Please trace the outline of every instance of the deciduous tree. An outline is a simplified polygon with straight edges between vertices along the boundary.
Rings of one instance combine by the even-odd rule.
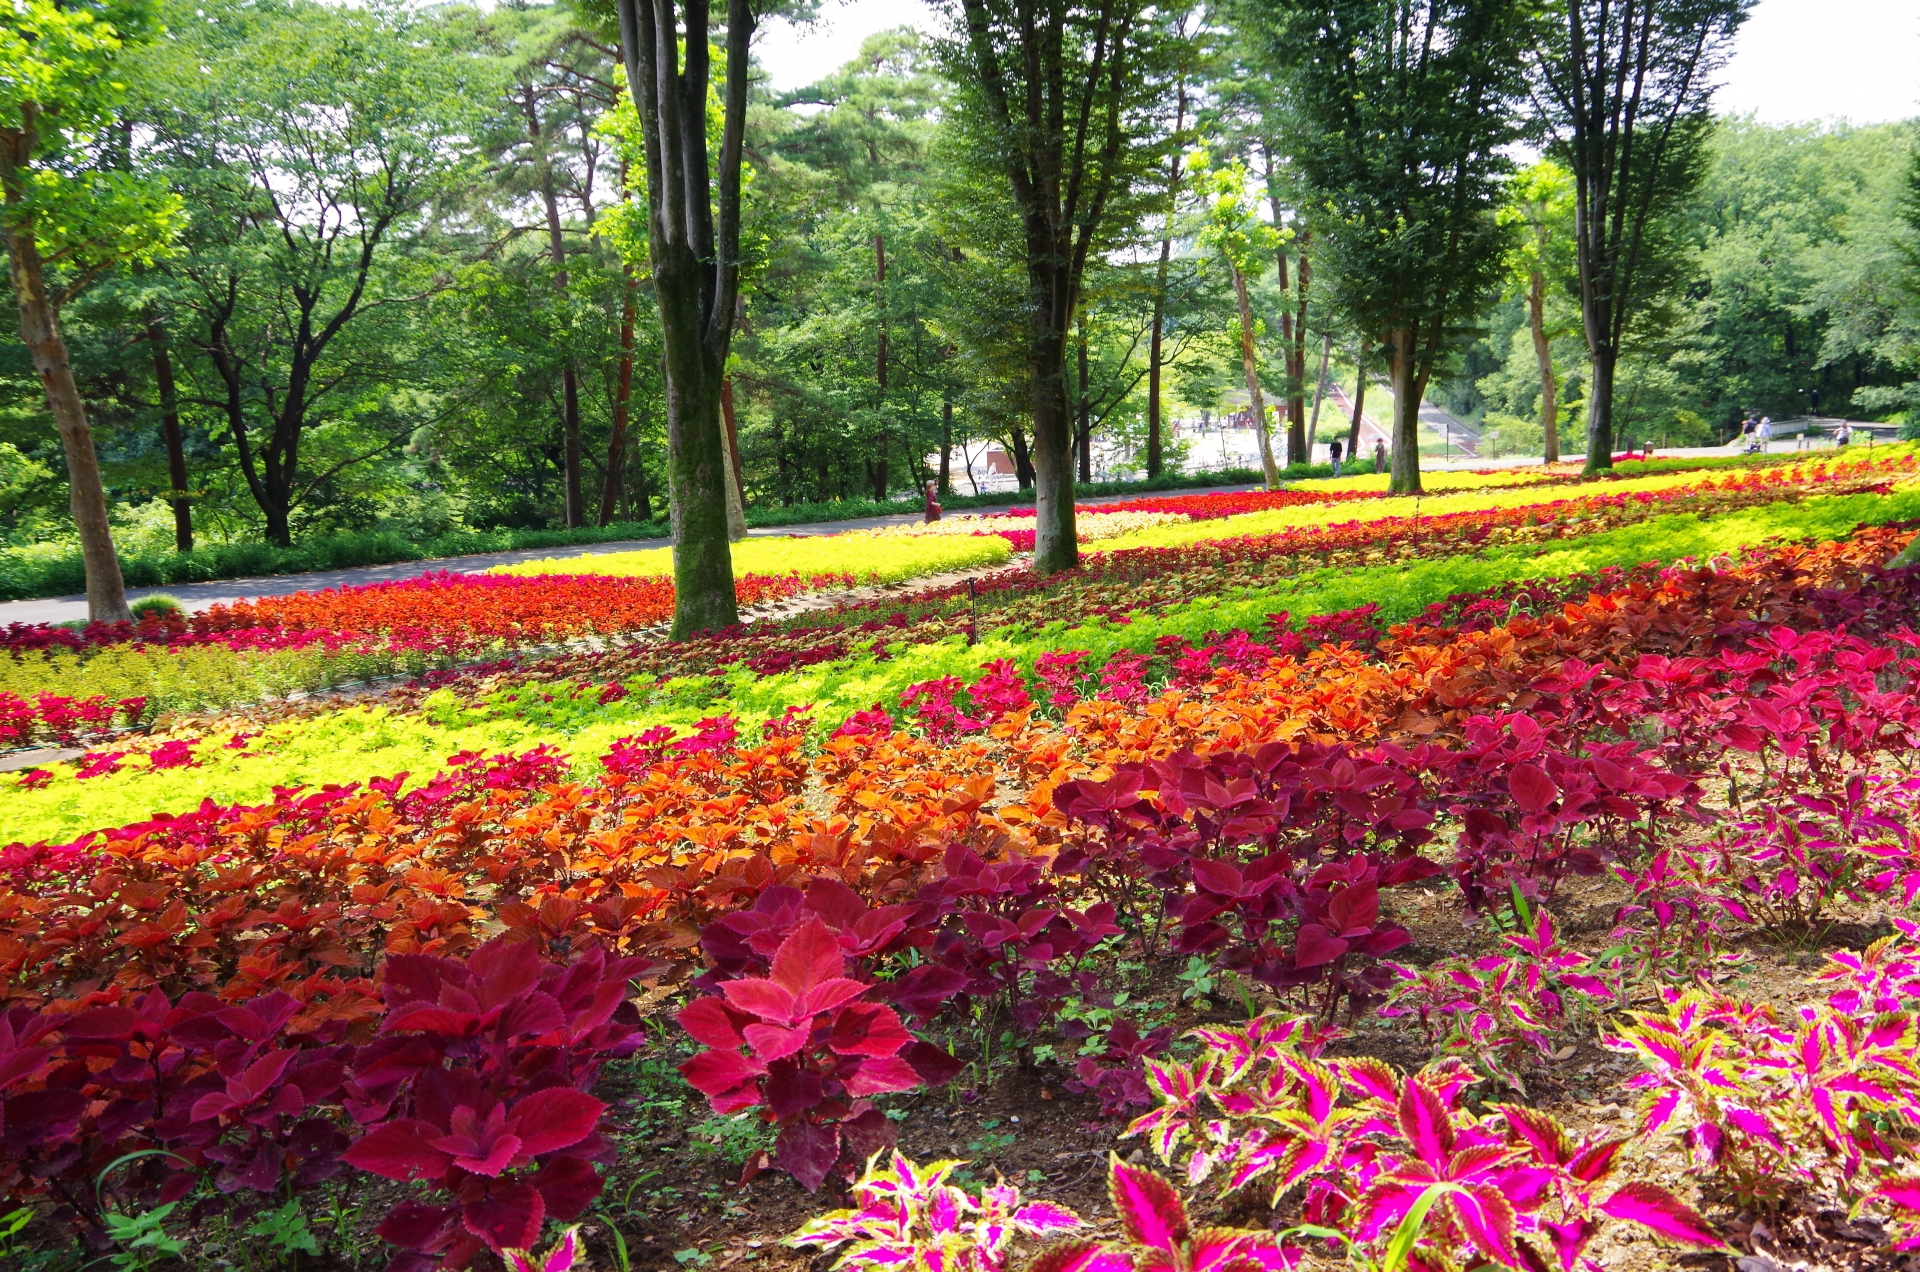
[[[1392,490],[1419,492],[1419,406],[1434,365],[1480,315],[1501,275],[1508,232],[1495,219],[1503,178],[1512,168],[1504,149],[1522,134],[1518,107],[1525,89],[1518,65],[1531,37],[1532,7],[1524,0],[1286,0],[1272,5],[1250,3],[1236,11],[1267,65],[1278,72],[1290,127],[1282,138],[1311,202],[1325,210],[1314,218],[1321,268],[1338,307],[1362,332],[1379,333],[1390,354],[1395,418]]]
[[[1535,27],[1532,68],[1553,152],[1573,174],[1579,299],[1591,366],[1585,470],[1593,472],[1612,466],[1615,371],[1632,324],[1643,316],[1650,302],[1670,290],[1685,249],[1662,225],[1697,187],[1704,173],[1712,81],[1754,0],[1568,0],[1554,8],[1555,20]]]
[[[946,0],[949,29],[941,57],[956,88],[954,126],[966,133],[968,152],[981,169],[995,169],[1008,182],[1020,224],[1027,279],[1028,352],[1037,515],[1033,569],[1039,574],[1068,569],[1078,564],[1072,472],[1073,411],[1066,367],[1067,346],[1090,255],[1104,246],[1115,230],[1117,206],[1130,197],[1155,154],[1143,143],[1160,86],[1152,53],[1161,38],[1158,15],[1137,0]]]
[[[124,90],[120,67],[127,43],[153,34],[153,10],[143,2],[104,7],[58,4],[47,0],[15,0],[0,27],[0,229],[4,233],[22,340],[26,344],[60,437],[67,466],[71,512],[85,563],[90,619],[119,622],[130,618],[87,409],[75,380],[60,322],[61,305],[101,274],[126,260],[150,263],[174,238],[180,205],[163,187],[100,162],[101,137],[112,128]]]

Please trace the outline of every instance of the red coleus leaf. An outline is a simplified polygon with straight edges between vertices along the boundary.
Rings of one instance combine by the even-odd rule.
[[[813,919],[802,925],[785,939],[772,960],[770,979],[798,998],[805,997],[818,987],[841,976],[845,959],[838,937],[821,921]]]
[[[537,1156],[575,1145],[590,1136],[606,1107],[603,1102],[580,1090],[556,1087],[536,1092],[518,1101],[513,1107],[511,1122],[528,1156]]]
[[[718,998],[702,997],[689,1004],[677,1015],[676,1020],[696,1041],[713,1048],[735,1048],[746,1045],[742,1029],[754,1018],[730,1008]]]
[[[896,1013],[889,1007],[865,1003],[849,1003],[837,1015],[826,1045],[837,1054],[876,1057],[893,1056],[914,1041],[912,1034],[905,1029]]]
[[[440,1138],[440,1129],[430,1123],[416,1119],[405,1119],[376,1126],[352,1145],[343,1155],[343,1159],[355,1167],[384,1177],[403,1181],[418,1178],[437,1179],[444,1176],[453,1159],[451,1154],[433,1147],[431,1141]]]
[[[1636,1181],[1623,1186],[1598,1206],[1600,1210],[1611,1217],[1640,1225],[1678,1244],[1699,1249],[1725,1249],[1725,1244],[1701,1216],[1670,1193],[1655,1185]]]
[[[1531,814],[1543,813],[1560,794],[1559,788],[1541,768],[1531,763],[1523,762],[1513,766],[1509,776],[1509,787],[1515,801],[1522,810]]]
[[[707,1096],[717,1112],[730,1112],[759,1102],[757,1095],[747,1096],[755,1082],[767,1073],[767,1066],[734,1051],[717,1049],[703,1052],[682,1063],[678,1068],[689,1084]],[[728,1107],[722,1108],[723,1100]]]
[[[797,1053],[805,1048],[812,1033],[813,1025],[810,1019],[798,1025],[787,1027],[754,1023],[745,1027],[743,1034],[755,1057],[762,1062],[769,1064]]]
[[[537,1241],[545,1215],[545,1204],[541,1193],[529,1183],[494,1180],[483,1196],[467,1203],[462,1212],[462,1220],[468,1231],[481,1238],[496,1253],[506,1248],[524,1248],[532,1246]]]
[[[1109,1194],[1123,1230],[1132,1242],[1171,1254],[1185,1246],[1190,1229],[1184,1205],[1172,1185],[1151,1171],[1131,1166],[1110,1153]]]
[[[1351,942],[1333,935],[1320,924],[1309,923],[1301,925],[1297,935],[1294,962],[1297,969],[1320,966],[1332,962],[1347,952]]]
[[[1373,928],[1379,917],[1379,899],[1377,885],[1371,882],[1362,882],[1343,889],[1331,898],[1327,907],[1337,935],[1349,938],[1365,935]]]
[[[857,1069],[842,1077],[848,1093],[855,1096],[866,1096],[914,1089],[922,1084],[920,1076],[911,1064],[897,1056],[859,1059]]]

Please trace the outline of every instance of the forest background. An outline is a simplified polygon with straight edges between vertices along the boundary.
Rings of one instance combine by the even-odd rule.
[[[179,223],[167,252],[78,281],[61,319],[97,444],[121,556],[372,534],[421,545],[473,530],[664,527],[666,445],[661,353],[646,260],[644,164],[608,6],[339,7],[302,0],[162,4],[162,36],[128,48],[118,122],[72,162],[166,185]],[[968,495],[967,459],[989,445],[1013,455],[1027,485],[1029,383],[1022,345],[1026,269],[1002,180],[970,161],[934,41],[908,27],[871,36],[855,61],[816,84],[780,93],[755,80],[748,120],[742,293],[729,366],[738,483],[748,509],[814,516],[902,496],[929,481]],[[1152,103],[1130,125],[1136,165],[1089,267],[1067,358],[1079,475],[1133,478],[1194,468],[1166,421],[1237,410],[1249,399],[1235,273],[1246,286],[1256,380],[1281,415],[1311,411],[1323,356],[1328,383],[1380,385],[1384,355],[1313,282],[1315,248],[1248,50],[1199,21],[1151,67]],[[1815,411],[1920,425],[1920,299],[1912,292],[1916,169],[1912,126],[1770,125],[1737,116],[1714,121],[1696,191],[1659,226],[1670,264],[1620,355],[1614,412],[1618,446],[1715,444],[1749,411],[1784,417]],[[1570,197],[1563,175],[1522,146],[1504,217],[1518,224],[1510,266],[1434,373],[1427,395],[1483,430],[1483,453],[1540,453],[1545,403],[1528,293],[1537,272],[1564,450],[1577,455],[1588,369],[1572,274]],[[74,553],[62,451],[24,345],[0,337],[0,573]],[[1347,435],[1349,420],[1329,406],[1310,419],[1319,443]],[[1259,252],[1221,250],[1236,215]]]

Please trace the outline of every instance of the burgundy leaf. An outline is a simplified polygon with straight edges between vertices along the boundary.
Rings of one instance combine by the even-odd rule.
[[[579,1217],[602,1191],[605,1183],[589,1162],[579,1157],[562,1155],[552,1159],[526,1180],[541,1193],[549,1217],[560,1222],[571,1222]]]
[[[388,1178],[403,1181],[416,1178],[438,1179],[445,1174],[453,1159],[450,1154],[433,1147],[430,1141],[440,1138],[440,1129],[425,1121],[410,1119],[385,1123],[372,1129],[352,1145],[343,1155],[344,1160],[359,1169]]]
[[[528,1182],[494,1180],[490,1182],[488,1191],[478,1199],[469,1201],[463,1209],[462,1220],[467,1230],[482,1239],[496,1253],[507,1247],[524,1248],[532,1246],[538,1239],[545,1214],[545,1204],[541,1193]]]
[[[1302,924],[1297,935],[1294,964],[1296,968],[1307,968],[1319,966],[1332,962],[1347,952],[1350,944],[1347,940],[1334,936],[1322,925],[1315,923]]]
[[[1509,776],[1509,788],[1516,802],[1523,811],[1532,814],[1543,813],[1560,793],[1559,788],[1541,768],[1530,763],[1523,762],[1513,766]]]
[[[606,1105],[582,1091],[564,1088],[549,1088],[525,1097],[514,1105],[510,1122],[521,1141],[524,1153],[537,1156],[576,1144],[591,1134]]]
[[[923,1040],[917,1040],[900,1053],[900,1058],[909,1064],[926,1086],[940,1086],[952,1081],[964,1068],[963,1064],[937,1045]]]
[[[1092,1240],[1074,1240],[1056,1244],[1046,1249],[1028,1265],[1027,1272],[1133,1272],[1134,1264],[1130,1256],[1122,1252],[1109,1250]]]
[[[777,1140],[771,1165],[790,1174],[810,1192],[817,1192],[840,1156],[840,1137],[835,1127],[804,1122],[793,1122],[782,1128]]]

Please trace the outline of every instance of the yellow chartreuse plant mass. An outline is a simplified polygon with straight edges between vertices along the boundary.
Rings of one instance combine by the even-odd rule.
[[[732,565],[736,576],[751,574],[816,576],[847,575],[864,584],[900,582],[923,575],[1005,563],[1012,553],[1008,541],[998,536],[879,536],[853,533],[828,536],[750,537],[732,545]],[[543,559],[495,567],[487,573],[515,575],[597,575],[623,577],[669,576],[673,573],[672,548]]]
[[[1156,527],[1105,541],[1102,550],[1172,546],[1269,534],[1308,527],[1368,522],[1415,516],[1423,517],[1541,505],[1548,516],[1554,501],[1604,494],[1627,495],[1737,483],[1757,475],[1742,471],[1709,473],[1683,471],[1591,484],[1557,486],[1543,490],[1526,487],[1484,489],[1281,508],[1208,521]]]

